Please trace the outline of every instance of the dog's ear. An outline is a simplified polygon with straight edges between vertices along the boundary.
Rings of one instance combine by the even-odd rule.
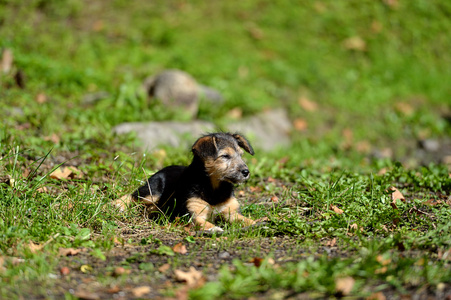
[[[217,148],[216,139],[215,137],[211,135],[207,135],[200,138],[194,143],[192,147],[192,151],[194,155],[199,157],[204,160],[208,157],[215,157],[217,152]]]
[[[244,149],[244,150],[252,155],[254,155],[254,151],[248,140],[243,136],[239,134],[233,134],[233,137],[236,139],[239,146]]]

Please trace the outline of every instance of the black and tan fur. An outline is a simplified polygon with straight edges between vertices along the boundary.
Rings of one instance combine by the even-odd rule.
[[[214,133],[203,136],[196,141],[192,147],[193,159],[189,166],[169,166],[159,171],[149,178],[145,184],[138,189],[131,195],[125,196],[120,199],[122,205],[132,201],[147,205],[150,209],[161,211],[172,220],[176,217],[189,215],[195,224],[203,230],[223,231],[212,223],[216,216],[220,216],[228,222],[240,222],[246,225],[252,225],[256,222],[240,214],[239,204],[234,195],[233,186],[249,179],[249,170],[242,158],[243,150],[253,155],[254,151],[247,139],[240,134],[220,133]]]

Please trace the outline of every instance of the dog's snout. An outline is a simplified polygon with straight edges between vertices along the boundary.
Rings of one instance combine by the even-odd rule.
[[[242,175],[246,178],[248,177],[250,173],[248,169],[244,169],[242,170],[241,171]]]

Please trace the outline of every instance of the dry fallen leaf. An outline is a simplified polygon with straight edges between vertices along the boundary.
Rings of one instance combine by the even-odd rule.
[[[120,292],[121,289],[120,288],[118,285],[113,285],[115,286],[111,286],[107,291],[107,293],[114,294]]]
[[[236,107],[236,108],[231,109],[227,114],[227,118],[228,117],[232,119],[241,119],[243,114],[243,112],[241,108]]]
[[[0,273],[5,271],[7,269],[3,266],[4,262],[4,257],[2,256],[0,256]]]
[[[392,196],[392,200],[400,200],[404,202],[405,200],[404,196],[403,195],[399,190],[394,187],[389,188],[393,191]]]
[[[50,141],[54,143],[54,144],[58,144],[60,141],[60,140],[59,136],[54,133],[50,136],[48,136],[44,137],[45,142],[46,141]]]
[[[393,192],[391,194],[391,198],[392,200],[391,205],[393,208],[394,209],[398,209],[398,208],[395,201],[400,200],[404,202],[405,202],[405,199],[403,195],[399,190],[394,187],[392,187],[389,189]]]
[[[186,282],[187,286],[194,288],[196,288],[200,287],[204,285],[206,280],[202,273],[191,266],[189,270],[190,271],[185,272],[180,270],[175,270],[174,273],[175,277],[178,281],[182,281]]]
[[[268,264],[271,265],[275,265],[275,260],[274,259],[270,257],[270,258],[267,259]]]
[[[50,174],[50,177],[54,179],[59,179],[57,180],[65,179],[69,178],[69,177],[72,173],[72,171],[68,168],[61,168],[61,167],[57,169]]]
[[[40,188],[39,189],[38,187],[37,192],[41,193],[45,193],[48,192],[47,186],[46,188],[45,186]]]
[[[74,256],[83,251],[83,249],[65,248],[59,248],[58,253],[59,256]]]
[[[149,286],[141,286],[139,287],[133,288],[131,291],[134,296],[140,298],[138,297],[142,297],[147,294],[150,293],[151,289]]]
[[[375,274],[385,274],[388,270],[389,269],[385,266],[384,266],[380,268],[379,268],[374,271]]]
[[[262,191],[262,190],[261,188],[257,186],[258,187],[250,186],[249,188],[252,193],[257,192],[257,193]]]
[[[353,288],[355,281],[352,277],[343,277],[345,278],[340,278],[336,279],[335,284],[336,282],[336,292],[344,296],[349,295]]]
[[[384,3],[388,6],[393,9],[396,9],[399,5],[399,0],[384,0]]]
[[[391,263],[391,259],[389,258],[385,259],[383,256],[379,255],[376,257],[377,263],[378,261],[381,265],[385,266],[390,264]]]
[[[442,201],[434,199],[430,199],[428,200],[423,202],[423,204],[430,206],[436,206],[442,203]]]
[[[329,247],[334,247],[336,244],[336,238],[333,238],[333,239],[326,242],[325,245]]]
[[[81,178],[82,176],[81,177],[82,172],[75,167],[71,166],[69,167],[60,167],[51,173],[50,176],[51,178],[60,180],[65,179]]]
[[[95,293],[82,290],[81,290],[74,292],[74,296],[77,298],[85,300],[94,300],[101,299],[99,295]]]
[[[183,286],[179,288],[175,291],[175,299],[178,300],[189,300],[189,291],[191,289],[187,286]]]
[[[124,243],[124,239],[123,238],[113,237],[113,239],[112,239],[114,244],[118,245],[122,245],[123,247]]]
[[[350,50],[361,51],[366,51],[367,47],[366,43],[361,37],[355,36],[353,37],[351,37],[343,41],[343,45],[346,49]]]
[[[25,247],[29,249],[31,253],[35,253],[41,250],[42,250],[43,246],[44,245],[36,244],[30,241],[28,245]]]
[[[37,103],[42,104],[46,102],[47,102],[47,96],[43,93],[42,92],[40,93],[36,96],[36,99],[35,99]]]
[[[186,254],[187,252],[186,246],[181,243],[179,243],[175,245],[172,249],[175,253]]]
[[[358,225],[355,223],[354,223],[350,225],[350,229],[353,230],[357,230],[358,229]]]
[[[412,116],[415,111],[414,107],[410,104],[406,102],[397,102],[395,105],[395,110],[399,113],[405,116]]]
[[[265,222],[269,221],[269,218],[267,217],[261,217],[263,218],[256,219],[255,222],[257,223],[261,222]],[[221,238],[223,238],[227,239],[228,238],[224,236]]]
[[[30,174],[30,170],[28,169],[24,169],[22,173],[22,177],[25,178],[27,178]]]
[[[362,141],[357,142],[355,146],[357,151],[360,153],[366,154],[370,153],[371,149],[371,144],[367,141],[364,140]]]
[[[313,112],[317,110],[318,108],[318,107],[317,103],[311,100],[306,97],[302,96],[304,97],[300,97],[298,100],[299,105],[306,111]]]
[[[12,67],[13,63],[13,54],[11,50],[9,49],[4,49],[3,54],[2,52],[1,68],[3,73],[5,74],[9,73]]]
[[[335,205],[331,205],[330,208],[332,210],[336,213],[339,214],[343,214],[344,211],[336,206]]]
[[[249,261],[255,265],[253,266],[260,267],[263,261],[263,259],[258,257],[255,257]]]
[[[387,173],[388,171],[388,169],[384,167],[385,168],[380,169],[377,174],[377,175],[381,176]]]
[[[304,130],[308,129],[308,125],[307,121],[301,118],[298,118],[294,120],[293,123],[294,128],[298,131],[306,131]]]
[[[168,270],[169,270],[170,266],[167,262],[166,264],[164,264],[158,268],[159,272],[164,273]]]

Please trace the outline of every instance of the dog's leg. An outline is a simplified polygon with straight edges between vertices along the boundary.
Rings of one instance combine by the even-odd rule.
[[[247,218],[240,213],[239,210],[239,204],[236,198],[235,197],[231,197],[224,203],[215,207],[215,210],[226,220],[230,223],[235,222],[239,222],[243,223],[247,226],[253,225],[256,223],[254,220]]]
[[[115,200],[113,203],[116,207],[118,207],[120,211],[123,211],[133,203],[140,204],[144,205],[148,210],[155,210],[159,197],[157,196],[153,196],[149,195],[145,197],[139,197],[137,200],[133,195],[127,194],[129,195],[125,195],[120,198]]]
[[[212,216],[212,210],[210,205],[205,201],[199,198],[194,197],[187,200],[186,205],[188,211],[191,215],[196,226],[200,227],[202,230],[215,231],[224,231],[219,227],[216,226],[207,220]]]
[[[129,195],[125,195],[113,201],[113,205],[115,205],[121,211],[125,211],[126,208],[134,201],[132,196],[128,194]]]

